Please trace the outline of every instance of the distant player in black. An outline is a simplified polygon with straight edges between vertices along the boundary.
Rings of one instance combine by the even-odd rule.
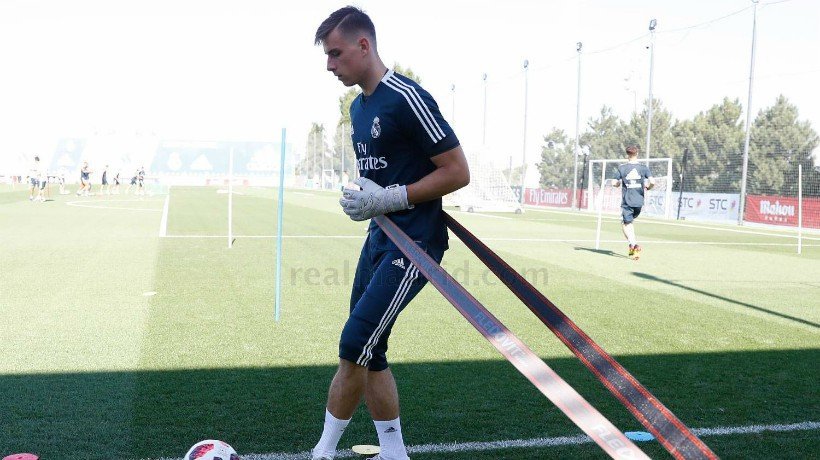
[[[125,192],[127,194],[131,191],[132,187],[136,186],[139,174],[139,170],[136,170],[134,176],[130,179],[130,183]]]
[[[108,165],[105,165],[105,167],[102,173],[101,179],[101,183],[100,194],[109,194],[110,196],[110,190],[108,182]]]
[[[120,178],[120,172],[118,169],[113,177],[113,185],[111,193],[114,194],[119,194]]]
[[[654,187],[654,180],[647,166],[638,162],[637,157],[639,149],[636,145],[627,147],[626,152],[628,159],[627,163],[619,165],[616,176],[612,181],[613,187],[619,187],[623,185],[622,192],[622,226],[623,232],[629,243],[629,257],[635,260],[640,259],[641,248],[637,243],[633,222],[639,215],[644,202],[644,191]]]
[[[441,197],[469,184],[469,169],[460,143],[430,94],[413,81],[388,69],[379,57],[374,24],[367,15],[355,7],[345,7],[334,12],[318,27],[314,42],[322,45],[327,58],[326,68],[347,87],[358,85],[363,92],[350,105],[351,135],[360,177],[354,182],[358,187],[346,189],[340,201],[344,212],[356,222],[385,214],[439,263],[447,246],[447,231],[442,212]],[[377,458],[388,460],[408,459],[401,432],[398,391],[386,357],[387,341],[396,318],[427,281],[372,220],[357,267],[350,303],[350,314],[342,332],[339,347],[339,365],[329,390],[323,434],[312,451],[312,459],[333,459],[341,435],[363,398],[376,426],[381,452]]]

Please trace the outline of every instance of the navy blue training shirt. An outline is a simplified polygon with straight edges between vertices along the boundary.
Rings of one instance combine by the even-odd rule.
[[[618,166],[615,179],[621,181],[623,204],[632,207],[642,207],[644,203],[644,180],[650,178],[651,174],[649,169],[646,165],[638,163],[626,163]]]
[[[416,182],[437,168],[430,158],[457,147],[459,142],[452,129],[442,116],[437,104],[430,94],[412,80],[389,69],[371,95],[360,94],[351,104],[350,115],[352,122],[351,138],[356,155],[359,174],[383,187],[394,185],[407,185]],[[391,213],[386,215],[416,242],[446,248],[448,235],[441,211],[443,202],[439,199],[417,204],[411,209]],[[386,249],[395,249],[395,245],[386,237],[376,223],[371,221],[369,231],[379,246]]]

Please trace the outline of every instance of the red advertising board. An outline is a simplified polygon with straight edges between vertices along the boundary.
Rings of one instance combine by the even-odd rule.
[[[744,220],[751,222],[788,226],[798,226],[798,199],[795,197],[747,195]],[[809,228],[820,228],[820,199],[814,198],[803,198],[803,226]]]

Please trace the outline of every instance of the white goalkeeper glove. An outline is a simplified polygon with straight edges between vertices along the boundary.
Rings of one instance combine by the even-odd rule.
[[[353,182],[362,188],[359,190],[345,188],[342,197],[339,202],[345,212],[353,221],[364,221],[373,217],[393,212],[412,208],[408,201],[406,186],[399,186],[384,188],[364,177],[359,177]]]

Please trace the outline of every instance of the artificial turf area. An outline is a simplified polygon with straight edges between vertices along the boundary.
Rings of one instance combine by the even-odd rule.
[[[350,221],[338,208],[336,193],[287,189],[285,194],[280,321],[274,323],[277,189],[239,187],[233,198],[233,248],[227,245],[227,196],[212,187],[173,187],[169,193],[165,237],[159,237],[166,196],[57,196],[44,203],[28,202],[26,191],[0,190],[0,325],[0,456],[33,451],[44,460],[69,458],[100,459],[179,458],[196,440],[225,439],[242,454],[300,453],[312,448],[321,432],[327,386],[335,370],[339,334],[345,321],[350,287],[367,225]],[[595,215],[529,209],[524,215],[452,213],[455,217],[519,271],[633,374],[690,428],[784,425],[820,421],[820,235],[810,234],[798,256],[793,232],[686,222],[683,226],[640,218],[635,226],[644,249],[640,262],[627,259],[618,220],[604,220],[601,249],[594,250]],[[578,435],[582,433],[526,380],[430,285],[401,314],[391,337],[389,356],[401,396],[404,439],[409,446],[431,445],[431,452],[411,454],[413,459],[469,459],[604,458],[604,453],[594,444],[447,451],[455,443],[524,440]],[[590,372],[456,239],[442,264],[551,367],[623,431],[645,430]],[[820,425],[808,429],[703,435],[702,440],[723,458],[812,458],[820,449]],[[372,423],[362,407],[343,436],[341,446],[378,443]],[[651,458],[670,458],[657,441],[639,445]]]

